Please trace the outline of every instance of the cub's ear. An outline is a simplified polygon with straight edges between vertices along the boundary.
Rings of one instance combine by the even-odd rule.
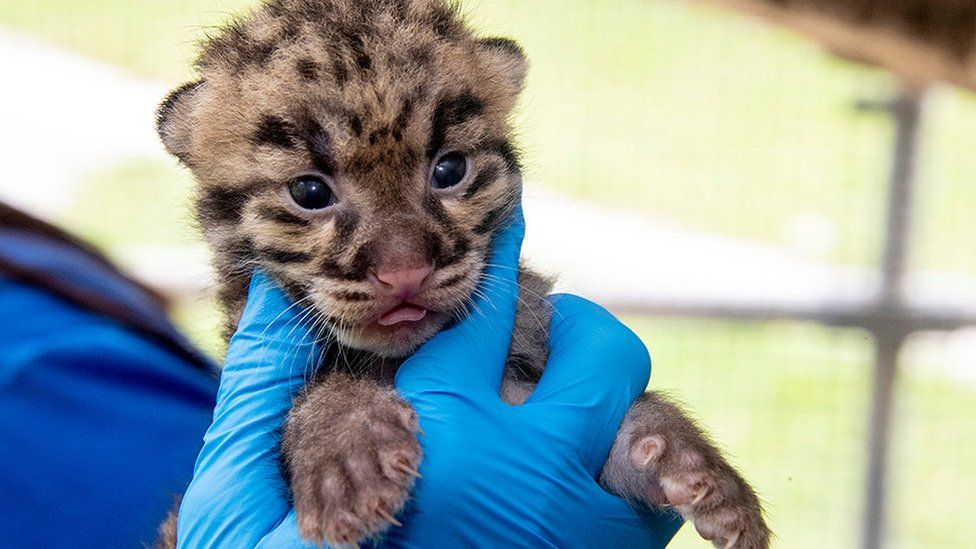
[[[512,39],[501,37],[482,38],[478,42],[482,49],[486,52],[491,63],[500,73],[507,77],[516,94],[522,91],[528,70],[528,61],[524,52],[520,45]]]
[[[192,115],[205,81],[200,80],[185,84],[172,91],[158,107],[156,113],[156,124],[158,134],[167,151],[175,156],[185,164],[190,165],[190,150],[193,128]]]

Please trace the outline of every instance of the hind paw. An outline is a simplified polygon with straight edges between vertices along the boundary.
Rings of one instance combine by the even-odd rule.
[[[662,433],[638,436],[631,442],[630,457],[633,466],[650,478],[645,490],[645,498],[649,503],[672,506],[694,525],[699,534],[717,547],[728,549],[766,549],[769,545],[770,532],[763,518],[760,502],[751,487],[726,463],[712,451],[701,451],[675,441],[670,441]]]

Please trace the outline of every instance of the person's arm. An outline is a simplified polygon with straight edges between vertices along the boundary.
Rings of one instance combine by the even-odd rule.
[[[0,547],[140,547],[152,543],[160,522],[172,507],[174,495],[182,492],[190,480],[202,436],[211,421],[217,382],[210,374],[136,332],[41,289],[0,277],[0,417]]]
[[[636,337],[605,311],[583,299],[567,297],[555,299],[552,359],[536,392],[523,406],[511,407],[497,396],[515,315],[517,288],[515,273],[523,231],[521,222],[513,224],[497,241],[489,272],[474,308],[480,312],[436,336],[403,365],[397,377],[397,389],[417,408],[425,434],[420,437],[425,456],[411,502],[399,517],[404,526],[392,528],[380,544],[392,547],[420,547],[470,545],[664,546],[681,523],[673,514],[634,510],[622,500],[604,492],[595,481],[625,411],[646,385],[650,367],[646,350]],[[278,434],[309,365],[320,353],[301,321],[302,311],[290,305],[282,292],[260,272],[252,280],[247,308],[229,349],[213,422],[181,509],[178,539],[181,547],[303,547],[278,464]],[[614,348],[613,361],[603,353]]]

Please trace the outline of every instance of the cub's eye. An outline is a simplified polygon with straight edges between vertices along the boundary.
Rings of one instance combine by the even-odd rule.
[[[290,195],[297,205],[306,210],[318,210],[326,208],[336,203],[336,198],[330,186],[320,178],[312,176],[303,176],[289,183],[288,188]]]
[[[463,180],[467,171],[467,158],[462,154],[456,151],[447,153],[440,157],[435,164],[431,178],[431,186],[436,189],[447,189],[455,186]]]

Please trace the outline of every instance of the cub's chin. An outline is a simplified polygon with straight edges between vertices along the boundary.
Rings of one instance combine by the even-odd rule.
[[[346,326],[342,328],[334,328],[337,339],[340,344],[350,348],[365,351],[384,358],[403,358],[408,356],[445,326],[449,318],[447,314],[427,310],[421,319],[406,319],[390,324],[377,321],[357,326]]]

